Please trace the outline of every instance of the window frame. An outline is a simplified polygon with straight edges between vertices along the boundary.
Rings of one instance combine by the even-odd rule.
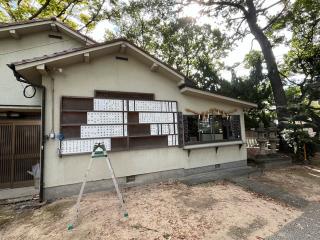
[[[215,114],[209,114],[209,120],[211,131],[208,135],[211,135],[211,139],[213,134],[215,138],[217,137],[214,135],[222,135],[222,139],[214,139],[213,140],[201,141],[201,134],[199,128],[202,116],[191,114],[183,114],[184,134],[183,133],[184,146],[195,145],[207,144],[212,143],[220,143],[227,142],[242,141],[242,136],[241,119],[240,114],[234,114],[226,116]],[[188,118],[198,118],[198,124],[197,141],[191,141],[187,139],[194,136],[189,136],[189,123]],[[219,133],[216,132],[216,128],[214,127],[215,121],[215,117],[220,118],[220,128]],[[237,127],[239,130],[232,129]],[[228,136],[225,139],[225,133]],[[238,123],[234,122],[238,121]],[[187,124],[187,126],[184,125]]]

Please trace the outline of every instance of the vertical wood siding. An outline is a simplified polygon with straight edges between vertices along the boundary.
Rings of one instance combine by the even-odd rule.
[[[13,187],[18,187],[32,185],[33,183],[33,176],[32,176],[26,172],[32,170],[32,166],[39,162],[40,154],[40,123],[37,121],[31,121],[25,122],[15,121],[17,122],[5,123],[0,123],[0,188]]]

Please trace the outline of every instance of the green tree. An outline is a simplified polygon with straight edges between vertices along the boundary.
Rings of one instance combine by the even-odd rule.
[[[286,20],[286,25],[292,33],[292,37],[290,40],[290,49],[285,58],[285,63],[283,67],[283,74],[286,78],[288,87],[287,93],[289,105],[289,115],[287,119],[286,134],[291,146],[295,146],[297,150],[301,152],[304,144],[309,144],[319,141],[320,119],[320,106],[318,102],[320,98],[320,41],[320,6],[319,2],[311,0],[298,0],[294,2],[292,10]],[[308,128],[317,133],[314,137],[305,132]]]
[[[275,113],[272,107],[274,105],[274,101],[272,97],[272,91],[267,75],[263,72],[263,68],[264,60],[262,55],[260,51],[253,50],[245,56],[244,64],[246,68],[250,70],[249,76],[245,77],[238,77],[232,66],[230,70],[232,74],[232,78],[231,81],[221,80],[220,87],[218,92],[224,95],[243,100],[247,101],[254,102],[258,105],[257,109],[251,109],[245,114],[246,128],[256,128],[261,120],[267,127],[271,121],[275,119]]]
[[[96,23],[104,19],[109,19],[111,14],[116,14],[113,10],[112,6],[116,3],[116,1],[98,0],[90,0],[86,1],[82,0],[0,0],[0,22],[14,22],[26,20],[32,20],[38,18],[46,18],[57,17],[63,22],[67,23],[72,27],[79,30],[88,30],[93,29]]]
[[[169,1],[165,1],[154,0],[148,1],[130,2],[130,4],[121,7],[121,14],[117,17],[112,18],[113,23],[117,26],[118,30],[114,32],[107,32],[106,37],[108,39],[123,37],[127,38],[133,42],[183,73],[190,79],[194,81],[198,87],[213,91],[217,90],[219,83],[218,67],[222,65],[217,60],[225,56],[226,52],[230,45],[225,36],[218,30],[207,24],[203,25],[198,25],[196,19],[188,17],[179,17],[179,11],[173,8],[175,5]],[[163,14],[166,11],[171,13],[170,17]],[[167,4],[162,3],[167,2]]]
[[[225,28],[229,30],[233,29],[231,38],[236,39],[240,39],[250,33],[253,35],[260,46],[266,63],[268,73],[268,77],[270,81],[277,110],[277,114],[280,119],[285,116],[287,103],[282,80],[274,54],[272,42],[273,38],[272,26],[279,21],[282,17],[286,16],[286,10],[290,4],[289,0],[277,1],[269,5],[263,0],[227,0],[223,1],[217,0],[202,1],[198,0],[186,0],[181,3],[185,5],[192,3],[196,3],[204,7],[203,14],[213,17],[212,18],[213,23],[217,23],[217,19],[222,19],[225,24]],[[281,4],[283,9],[275,14],[274,7]],[[266,20],[268,22],[261,26],[261,22],[265,22]]]

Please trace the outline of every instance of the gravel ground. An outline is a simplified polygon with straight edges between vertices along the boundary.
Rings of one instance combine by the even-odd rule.
[[[308,240],[312,240],[319,239],[320,227],[320,204],[316,203],[310,203],[303,211],[305,212],[299,217],[285,226],[278,232],[267,239],[270,240],[299,240],[303,239]]]
[[[245,190],[230,183],[222,182],[211,183],[189,186],[174,181],[173,183],[155,184],[127,189],[123,191],[129,214],[128,220],[122,220],[115,193],[109,192],[94,193],[85,195],[81,204],[81,212],[78,225],[71,231],[67,231],[67,225],[71,220],[74,209],[75,198],[65,198],[46,205],[38,209],[27,208],[22,206],[6,206],[0,207],[0,239],[109,239],[129,239],[133,240],[142,239],[220,239],[262,239],[272,235],[279,231],[284,225],[300,216],[302,212],[297,209]]]
[[[288,168],[278,169],[267,171],[260,177],[255,177],[251,178],[255,181],[257,180],[260,182],[267,183],[277,187],[283,190],[306,200],[310,202],[320,202],[320,167],[308,166],[294,166]]]
[[[266,171],[261,177],[252,177],[248,178],[242,177],[235,178],[230,181],[249,190],[287,204],[288,205],[298,208],[304,213],[293,221],[287,224],[276,233],[266,239],[271,240],[296,240],[307,239],[309,240],[320,239],[319,235],[320,231],[320,168],[313,166],[296,166],[288,168],[278,169]]]

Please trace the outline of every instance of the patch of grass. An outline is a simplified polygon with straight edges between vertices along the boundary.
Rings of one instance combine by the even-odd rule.
[[[45,207],[44,211],[48,212],[49,213],[54,217],[61,218],[63,216],[63,212],[67,209],[74,205],[74,201],[73,201],[69,200],[71,201],[55,202]]]
[[[228,230],[228,235],[234,239],[240,240],[245,239],[252,233],[261,228],[268,223],[267,222],[265,219],[264,219],[260,217],[257,217],[254,221],[247,226],[246,227],[242,227],[234,226],[230,227],[229,232]]]
[[[5,225],[13,221],[14,217],[8,216],[0,216],[0,229]]]
[[[170,239],[171,237],[171,235],[167,233],[164,233],[163,236],[165,239]]]
[[[14,213],[11,209],[3,207],[1,208],[0,209],[0,230],[5,225],[13,221],[15,217],[15,214]]]
[[[158,232],[158,230],[149,228],[147,227],[142,226],[140,223],[135,224],[131,225],[131,227],[136,228],[134,229],[146,231],[147,229],[147,231],[151,231]]]

